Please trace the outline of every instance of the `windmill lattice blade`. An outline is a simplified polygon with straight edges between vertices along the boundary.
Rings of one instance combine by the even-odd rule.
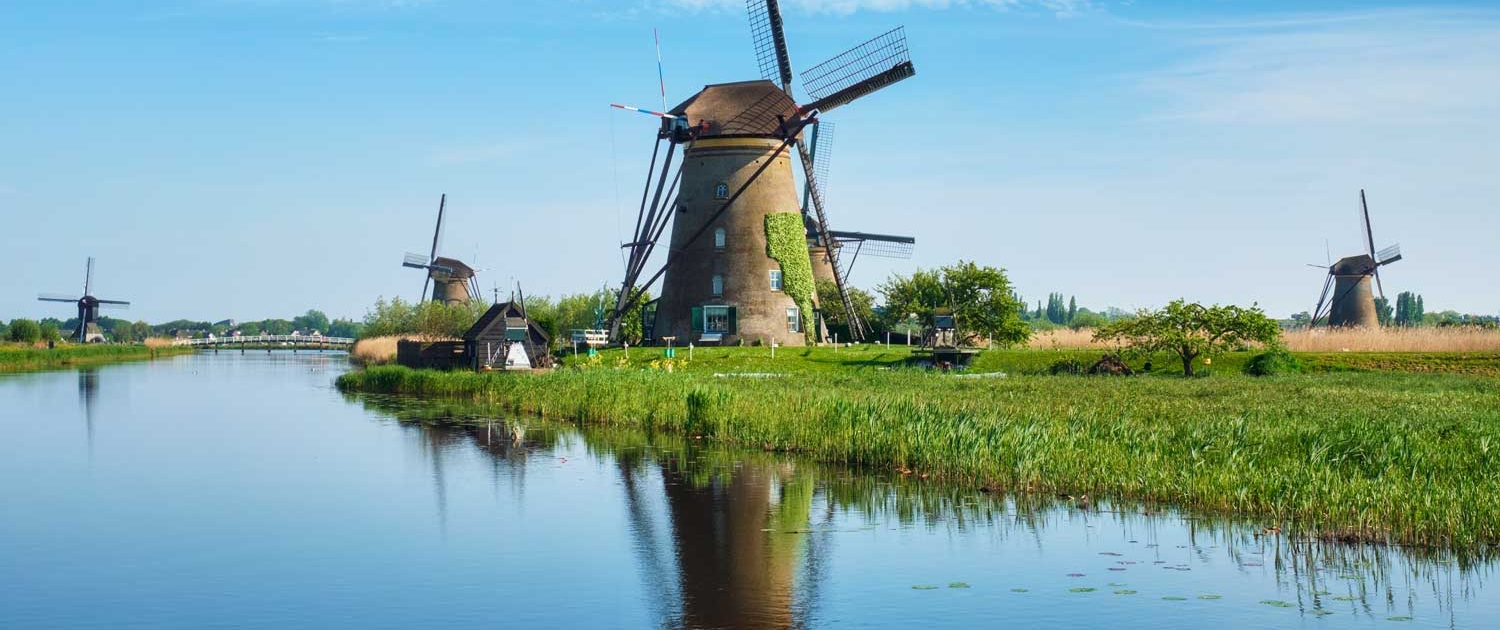
[[[1377,264],[1383,265],[1395,262],[1402,259],[1401,249],[1399,243],[1385,248],[1377,252],[1376,259]]]
[[[1383,291],[1383,285],[1380,278],[1379,270],[1379,266],[1377,265],[1372,274],[1374,277],[1377,287],[1378,297],[1383,300],[1385,297]]]
[[[853,101],[887,86],[915,75],[915,70],[910,58],[903,27],[898,27],[863,43],[802,73],[804,88],[815,101],[803,109],[826,111]]]
[[[429,256],[427,263],[436,260],[439,243],[443,222],[443,217],[445,208],[446,196],[445,193],[440,196],[440,206],[433,238],[430,257]]]
[[[867,240],[861,242],[861,250],[864,255],[890,259],[907,260],[911,258],[914,250],[914,243],[902,242]]]
[[[102,305],[128,306],[130,303],[129,301],[113,300],[105,300],[101,299],[97,302]]]
[[[86,278],[84,291],[84,295],[89,295],[91,288],[91,283],[94,265],[94,257],[88,257],[87,262]]]
[[[1368,208],[1366,201],[1365,191],[1361,189],[1360,194],[1362,215],[1361,213],[1362,225],[1366,239],[1369,254],[1372,260],[1376,260],[1376,253],[1373,239],[1373,235]]]
[[[129,302],[106,302],[100,301],[100,308],[112,310],[126,310],[129,306]]]
[[[80,299],[78,296],[69,296],[64,294],[50,293],[42,293],[38,295],[38,299],[42,301],[69,302],[69,303],[76,302]]]
[[[779,83],[783,89],[789,91],[792,75],[788,48],[786,42],[777,0],[745,0],[751,28],[752,39],[757,58],[757,62],[761,75],[764,79]]]
[[[428,257],[420,254],[407,252],[405,255],[402,265],[407,267],[422,268],[428,268],[430,261]]]
[[[818,120],[815,138],[815,143],[813,147],[814,161],[814,172],[817,179],[819,188],[824,193],[825,201],[829,183],[829,173],[835,126],[833,122]]]

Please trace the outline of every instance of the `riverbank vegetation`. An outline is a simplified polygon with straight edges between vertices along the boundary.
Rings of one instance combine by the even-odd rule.
[[[143,360],[194,352],[192,348],[172,346],[163,340],[153,340],[140,344],[58,344],[55,348],[39,347],[28,344],[0,344],[0,373],[13,373],[61,369],[125,361]]]
[[[971,379],[923,371],[868,370],[839,374],[808,371],[793,378],[704,375],[656,370],[583,369],[532,376],[432,372],[384,366],[341,376],[340,390],[459,398],[500,404],[515,412],[574,421],[674,432],[746,447],[802,453],[821,460],[909,472],[997,490],[1128,499],[1258,517],[1304,535],[1457,547],[1500,540],[1500,435],[1500,387],[1482,378],[1381,373],[1339,373],[1259,379],[1237,376],[1204,379],[1041,377]]]

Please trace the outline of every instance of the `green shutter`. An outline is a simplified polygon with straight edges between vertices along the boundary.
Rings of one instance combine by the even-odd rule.
[[[702,333],[704,329],[704,317],[702,307],[698,306],[691,307],[691,330],[695,333]]]
[[[737,334],[738,330],[737,325],[737,307],[728,307],[728,334]]]

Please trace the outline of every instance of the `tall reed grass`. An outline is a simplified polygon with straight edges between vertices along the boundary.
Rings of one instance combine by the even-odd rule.
[[[430,341],[458,341],[454,338],[418,335],[406,334],[408,335],[390,335],[362,338],[356,341],[350,350],[350,361],[358,365],[371,366],[387,365],[394,364],[397,357],[398,343],[403,340]]]
[[[1463,377],[1357,373],[1265,379],[1080,379],[1018,377],[998,380],[955,379],[937,374],[868,371],[855,374],[804,374],[795,379],[704,378],[700,375],[626,370],[571,370],[531,377],[419,371],[385,366],[340,376],[337,386],[346,391],[442,396],[497,403],[517,412],[588,423],[609,424],[692,435],[740,446],[802,453],[824,461],[917,472],[999,490],[1038,493],[1067,493],[1145,501],[1258,517],[1308,535],[1447,546],[1500,542],[1500,390],[1492,380]]]
[[[1296,352],[1500,352],[1500,330],[1468,327],[1417,328],[1388,327],[1376,329],[1305,329],[1284,333],[1284,339],[1289,349]]]

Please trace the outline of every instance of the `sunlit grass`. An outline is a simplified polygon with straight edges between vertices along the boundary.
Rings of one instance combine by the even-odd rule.
[[[0,344],[0,373],[28,372],[99,364],[119,361],[140,360],[193,352],[192,348],[171,346],[149,340],[144,344],[60,344],[53,348],[14,344]]]
[[[1322,374],[1264,379],[1225,375],[1207,379],[1035,377],[978,380],[910,370],[864,370],[851,373],[804,373],[782,378],[715,378],[695,373],[600,369],[523,376],[433,372],[384,367],[342,375],[337,384],[344,390],[454,397],[499,403],[518,413],[684,434],[747,447],[803,453],[817,459],[950,479],[994,490],[1123,498],[1259,517],[1302,534],[1361,540],[1386,540],[1447,546],[1500,541],[1500,415],[1500,383],[1469,377],[1367,373]]]

